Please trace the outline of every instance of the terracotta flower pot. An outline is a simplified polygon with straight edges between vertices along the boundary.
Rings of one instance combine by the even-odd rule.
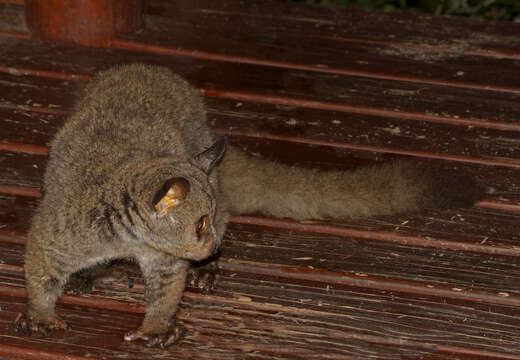
[[[25,0],[26,23],[34,38],[57,41],[68,41],[86,45],[105,46],[118,34],[133,32],[141,27],[143,22],[144,0]]]

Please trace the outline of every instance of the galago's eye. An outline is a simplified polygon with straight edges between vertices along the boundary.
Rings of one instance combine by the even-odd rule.
[[[196,224],[196,232],[198,236],[202,235],[207,229],[208,217],[209,216],[205,215],[201,217]]]

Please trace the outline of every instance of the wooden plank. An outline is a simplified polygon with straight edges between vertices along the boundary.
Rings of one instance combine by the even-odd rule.
[[[24,303],[17,298],[1,296],[0,301],[3,309],[0,324],[1,342],[0,353],[16,355],[23,358],[82,359],[92,358],[96,359],[115,358],[147,359],[158,357],[166,359],[211,358],[217,354],[221,358],[230,359],[245,355],[243,350],[239,348],[242,341],[236,338],[232,341],[226,341],[226,334],[220,334],[216,331],[209,330],[210,334],[198,333],[190,324],[186,325],[191,334],[180,341],[178,345],[165,350],[144,347],[140,344],[127,344],[122,340],[124,333],[138,326],[142,316],[133,314],[74,306],[60,305],[58,311],[72,326],[72,330],[66,334],[55,332],[52,336],[28,337],[16,333],[11,329],[11,324],[17,314],[25,308]],[[254,356],[258,351],[252,343],[250,351]],[[190,314],[196,319],[203,315],[195,311]],[[267,356],[258,353],[259,358],[266,358]],[[282,355],[273,358],[288,358]],[[235,340],[237,345],[232,345]],[[206,343],[205,347],[199,346]],[[306,353],[312,352],[307,349]],[[208,342],[210,336],[212,341]]]
[[[328,112],[306,109],[299,109],[254,103],[209,99],[208,106],[210,120],[217,132],[226,134],[304,143],[342,148],[358,151],[366,151],[409,156],[424,157],[479,164],[509,166],[520,166],[516,144],[517,140],[513,132],[476,128],[467,129],[447,125],[391,120],[379,117],[347,114],[339,112]],[[5,95],[4,108],[0,108],[0,124],[12,129],[4,133],[4,141],[10,141],[46,144],[62,122],[67,110],[71,107],[79,91],[80,85],[61,81],[51,81],[51,85],[41,86],[41,78],[25,77],[3,74],[0,89]],[[31,91],[18,89],[29,86]]]
[[[24,4],[24,0],[1,0],[0,3],[5,4],[9,4],[23,6]]]
[[[282,348],[291,352],[298,348],[302,357],[325,351],[332,356],[346,356],[364,353],[363,345],[376,352],[375,356],[382,356],[377,345],[399,346],[398,352],[424,350],[438,353],[464,355],[472,354],[487,355],[491,358],[518,358],[515,335],[518,325],[518,309],[513,307],[472,303],[462,301],[376,290],[369,290],[349,286],[317,284],[307,281],[280,282],[277,278],[233,272],[222,272],[218,279],[218,285],[213,295],[203,295],[186,291],[178,317],[194,336],[188,336],[198,343],[204,343],[204,338],[198,338],[201,333],[210,335],[215,341],[211,344],[219,344],[218,333],[237,340],[219,346],[265,349],[281,351],[280,341],[285,341]],[[95,302],[97,298],[101,307],[107,297],[121,298],[121,288],[102,287],[88,298]],[[64,301],[69,304],[81,304],[81,298],[68,296]],[[12,284],[11,289],[0,286],[0,294],[16,293]],[[137,291],[142,294],[142,285],[137,285],[130,295]],[[58,309],[61,315],[64,310],[68,320],[68,312],[63,306]],[[326,350],[326,344],[333,345],[333,351]],[[3,277],[13,277],[5,271]],[[84,314],[84,320],[94,315]]]
[[[520,150],[517,149],[518,137],[515,132],[476,128],[467,128],[443,124],[425,123],[418,124],[412,121],[357,114],[350,114],[334,111],[325,111],[287,107],[265,104],[215,99],[209,98],[207,102],[210,121],[215,128],[224,133],[249,134],[256,137],[269,138],[283,138],[294,142],[298,141],[340,147],[348,145],[355,149],[355,146],[385,149],[390,149],[389,153],[397,153],[401,150],[415,152],[420,156],[425,153],[435,154],[439,158],[455,154],[465,158],[481,158],[497,161],[508,158],[515,159],[520,157]]]
[[[459,125],[519,131],[519,126],[512,119],[516,118],[518,95],[482,90],[462,89],[456,88],[447,93],[442,85],[414,84],[407,82],[315,73],[286,69],[270,68],[246,64],[233,64],[172,56],[160,56],[123,51],[75,47],[67,44],[38,43],[3,37],[2,41],[6,48],[0,70],[49,75],[56,74],[61,78],[84,76],[111,65],[138,61],[169,66],[202,89],[207,96],[280,104],[364,114]],[[32,73],[31,68],[39,70]]]
[[[38,202],[36,199],[28,197],[21,197],[10,195],[0,193],[0,232],[5,234],[18,233],[26,233],[28,229],[28,225],[30,224],[30,219],[36,207]]]
[[[259,143],[246,138],[229,137],[230,142],[236,145],[240,145],[261,154],[269,154],[278,161],[306,166],[319,167],[327,169],[334,168],[350,168],[370,164],[374,158],[378,160],[384,159],[389,160],[387,156],[362,152],[340,151],[325,147],[308,146],[308,145],[266,141]],[[455,171],[462,171],[478,180],[482,184],[487,184],[493,192],[475,204],[484,211],[492,210],[518,212],[520,208],[518,197],[517,171],[513,169],[499,168],[495,170],[484,166],[447,166],[443,164],[446,168],[451,168]],[[11,194],[16,194],[34,197],[40,197],[38,189],[41,185],[41,177],[45,163],[45,158],[28,157],[32,160],[22,162],[21,165],[42,169],[40,173],[30,169],[19,169],[13,170],[13,178],[9,172],[3,173],[4,179],[0,174],[0,192]],[[11,162],[16,162],[18,157],[15,153],[35,155],[47,155],[47,148],[25,144],[15,143],[0,143],[0,156],[7,158]],[[31,176],[16,180],[21,170],[23,174],[30,172]],[[327,156],[328,162],[319,162],[320,156]],[[284,154],[283,158],[276,158],[273,154],[274,149],[277,154]],[[294,157],[290,155],[287,159],[286,154],[298,154]],[[29,186],[29,187],[18,186],[17,183]],[[10,155],[1,155],[5,152]],[[9,183],[14,185],[4,185]]]
[[[264,227],[231,224],[224,242],[223,253],[224,259],[236,259],[243,263],[254,262],[291,267],[317,269],[365,277],[374,277],[379,279],[400,280],[422,283],[426,286],[448,288],[456,292],[476,290],[484,290],[502,297],[520,295],[519,279],[515,275],[518,271],[518,262],[515,257],[495,256],[430,248],[362,239],[353,237],[343,237],[297,231],[286,231]]]
[[[321,299],[316,299],[313,288],[315,287],[308,282],[298,283],[292,285],[285,282],[277,285],[277,280],[274,284],[269,285],[273,280],[255,275],[252,278],[248,277],[241,279],[244,275],[234,272],[228,274],[233,284],[231,290],[226,286],[221,278],[219,278],[219,288],[223,287],[224,291],[217,296],[203,296],[188,292],[185,295],[185,302],[183,302],[183,308],[192,301],[206,301],[212,305],[221,304],[228,307],[231,306],[235,309],[234,314],[237,315],[236,306],[240,307],[245,304],[250,308],[269,309],[276,310],[275,312],[285,319],[292,317],[298,314],[305,314],[306,319],[311,314],[315,313],[318,318],[318,322],[312,321],[318,328],[319,333],[323,337],[330,332],[319,331],[322,325],[330,330],[331,327],[337,330],[337,326],[327,325],[327,323],[336,319],[337,324],[342,324],[340,328],[345,328],[348,333],[338,334],[345,342],[348,339],[356,338],[371,342],[382,343],[388,345],[396,345],[398,341],[401,345],[408,346],[414,346],[412,336],[408,330],[406,337],[398,340],[386,337],[382,338],[378,336],[378,332],[373,329],[364,334],[356,334],[357,328],[356,322],[366,322],[367,318],[364,314],[363,304],[367,305],[367,297],[376,301],[368,300],[368,304],[373,303],[369,306],[380,304],[381,310],[368,309],[367,315],[370,317],[371,313],[388,310],[385,298],[393,300],[401,298],[401,295],[394,293],[386,293],[386,292],[369,295],[363,290],[364,295],[354,288],[349,287],[343,290],[340,286],[333,285],[324,289],[322,285],[316,288],[317,292],[323,294]],[[442,316],[448,319],[453,312],[453,308],[454,303],[449,300],[444,300],[442,303],[437,300],[420,297],[418,302],[410,299],[408,295],[404,295],[403,301],[403,305],[400,310],[394,308],[391,312],[390,318],[398,314],[398,319],[409,318],[402,314],[412,309],[423,309],[418,312],[426,311],[429,318],[436,315],[432,315],[432,310],[429,308],[430,304],[445,304],[440,308],[451,309],[452,311]],[[93,305],[96,307],[102,306],[106,301],[102,299],[107,297],[114,297],[120,299],[122,294],[120,288],[110,291],[110,288],[103,287],[97,294],[103,296],[99,300],[99,305]],[[459,302],[457,308],[466,312],[466,314],[459,313],[460,316],[465,316],[463,323],[467,323],[469,319],[475,320],[475,314],[468,316],[468,307],[463,303]],[[486,305],[476,312],[489,319],[491,308]],[[83,302],[76,297],[67,297],[66,302],[72,304],[80,304]],[[345,303],[350,303],[349,297],[353,299],[356,303],[362,298],[366,299],[361,302],[361,306],[354,304],[345,308]],[[345,316],[355,323],[351,326],[340,320]],[[497,322],[510,324],[506,319],[510,318],[510,313],[506,312],[507,315]],[[269,293],[265,293],[265,289],[272,286],[272,290],[278,293],[274,296]],[[353,310],[359,316],[353,318],[349,315]],[[443,327],[444,320],[439,319],[439,330]],[[134,290],[133,294],[137,291],[142,293],[142,286],[137,285],[138,290]],[[456,349],[459,354],[463,351],[468,352],[469,348],[463,349]],[[327,316],[326,320],[322,319],[330,310],[332,316]],[[334,299],[338,294],[337,306],[334,306]],[[184,319],[184,312],[181,310],[179,318]],[[499,307],[498,312],[504,311],[507,307]],[[285,314],[279,314],[282,308],[279,306],[283,306]],[[246,288],[240,288],[240,283],[246,284]],[[386,322],[386,320],[379,322],[380,326]],[[280,293],[280,285],[283,289],[287,289]],[[496,314],[497,309],[493,308],[493,314]],[[295,287],[301,290],[294,292]],[[365,328],[371,329],[372,324]],[[352,294],[345,297],[345,291],[346,289],[346,294]],[[469,323],[471,329],[474,324]],[[375,299],[382,298],[381,302]],[[192,316],[186,316],[188,320]],[[415,318],[417,314],[410,317]],[[317,313],[312,310],[319,310]],[[249,326],[254,325],[249,322]],[[421,344],[428,346],[432,346],[427,344]],[[377,315],[376,319],[381,318]],[[295,319],[290,322],[298,321]],[[128,295],[125,300],[128,301]],[[250,310],[246,312],[251,314]],[[300,325],[302,320],[299,319]],[[253,293],[249,292],[253,289]],[[137,298],[141,298],[142,294]],[[248,296],[257,297],[252,298]]]
[[[16,153],[8,151],[0,151],[0,167],[2,167],[2,172],[0,186],[4,187],[12,187],[10,186],[38,189],[40,188],[44,169],[46,165],[47,158],[42,156],[23,153]]]
[[[340,334],[328,334],[318,327],[304,327],[297,329],[293,324],[300,315],[289,312],[288,320],[281,316],[273,316],[268,305],[251,306],[238,300],[189,294],[187,300],[183,301],[178,318],[187,331],[186,336],[177,344],[166,352],[155,349],[148,349],[132,344],[126,344],[121,341],[123,333],[139,324],[139,317],[128,314],[100,309],[83,308],[64,305],[58,306],[58,312],[73,326],[72,333],[49,337],[43,337],[46,343],[34,343],[34,339],[28,339],[19,334],[14,334],[8,327],[17,312],[21,311],[20,306],[11,296],[6,304],[0,333],[7,333],[11,339],[21,344],[22,349],[37,347],[40,352],[63,348],[64,343],[72,349],[71,353],[81,356],[87,350],[90,356],[99,357],[116,356],[115,352],[126,353],[126,357],[139,358],[161,353],[168,358],[191,358],[199,350],[198,358],[214,358],[215,353],[228,358],[249,354],[268,358],[317,358],[325,351],[333,358],[351,358],[354,354],[365,353],[370,358],[385,355],[398,359],[400,354],[418,354],[431,352],[430,349],[387,348],[384,344],[372,344],[362,337],[353,335],[341,339]],[[327,344],[333,344],[335,349],[327,350]],[[95,326],[89,319],[96,316]],[[108,342],[104,342],[103,337],[109,335]],[[6,348],[0,344],[0,352]],[[204,348],[199,344],[207,344]],[[6,341],[10,346],[13,342]]]
[[[443,42],[436,41],[437,46],[417,39],[411,43],[401,39],[402,29],[393,34],[395,38],[388,38],[388,24],[384,24],[384,31],[376,32],[373,25],[369,39],[355,36],[356,28],[366,26],[363,21],[378,17],[378,13],[371,14],[363,11],[353,10],[359,17],[352,23],[353,32],[348,32],[337,24],[339,16],[354,17],[350,9],[336,9],[336,15],[331,18],[319,18],[309,9],[301,9],[306,19],[315,22],[313,26],[288,17],[276,5],[255,7],[255,4],[226,4],[227,10],[208,1],[201,1],[195,5],[181,2],[175,9],[175,17],[171,8],[167,9],[163,1],[152,1],[149,7],[148,27],[137,34],[129,35],[113,43],[113,47],[153,53],[168,53],[197,58],[202,58],[239,63],[248,63],[261,65],[382,79],[402,80],[420,83],[515,92],[520,91],[514,75],[514,68],[518,58],[513,56],[490,57],[486,48],[466,54],[466,49],[483,44],[509,43],[511,51],[518,40],[513,35],[506,39],[503,34],[477,33],[462,39],[454,39],[453,35],[445,36]],[[426,25],[416,18],[408,16],[406,20],[422,30],[427,30]],[[497,65],[506,70],[499,75],[492,71]],[[518,32],[520,27],[512,25],[509,29],[511,33]],[[306,42],[301,41],[301,33],[305,33]],[[466,26],[467,22],[461,21],[459,26]],[[256,11],[254,16],[248,11]],[[256,31],[259,27],[266,31]],[[239,46],[247,42],[247,47]]]
[[[442,292],[443,296],[458,298],[463,297],[474,300],[495,303],[520,304],[519,279],[515,276],[518,266],[516,257],[491,255],[493,250],[481,250],[479,254],[461,252],[465,244],[460,240],[453,240],[460,244],[459,251],[442,249],[443,239],[428,237],[433,248],[413,245],[413,236],[409,236],[400,245],[394,238],[399,238],[399,234],[387,235],[390,241],[382,241],[377,232],[364,232],[365,237],[327,234],[323,232],[306,232],[298,229],[298,224],[290,231],[246,224],[232,223],[225,237],[223,249],[223,260],[228,262],[236,260],[240,263],[250,267],[250,271],[263,271],[262,267],[274,264],[273,271],[278,271],[280,276],[299,277],[296,273],[309,272],[308,268],[312,269],[313,276],[319,281],[320,275],[329,272],[341,283],[348,283],[365,279],[376,279],[376,283],[367,282],[366,286],[383,286],[401,288],[406,292],[411,283],[414,292],[431,293]],[[1,215],[0,220],[4,225],[4,232],[20,232],[20,227],[13,228]],[[18,211],[22,211],[20,218],[27,220],[28,209],[18,205]],[[287,274],[276,269],[281,268],[294,269]],[[512,248],[505,254],[518,256]],[[11,207],[8,219],[13,218],[13,207]],[[330,281],[329,276],[323,276],[322,282]],[[494,246],[481,244],[482,248]],[[404,280],[407,284],[398,284]]]
[[[0,128],[3,130],[0,134],[0,142],[5,143],[23,143],[42,146],[48,146],[52,137],[62,125],[65,119],[65,115],[61,115],[49,113],[37,112],[23,109],[16,105],[17,109],[9,109],[0,107]]]
[[[276,33],[278,37],[272,36],[272,42],[284,37],[286,33],[295,34],[303,34],[307,37],[321,39],[333,35],[345,41],[355,41],[375,44],[380,43],[410,43],[414,46],[427,45],[432,47],[437,46],[439,52],[454,52],[494,56],[496,52],[500,52],[500,56],[515,56],[520,42],[517,36],[518,25],[505,22],[486,22],[458,17],[444,17],[404,12],[395,12],[369,11],[350,7],[344,8],[288,4],[280,2],[272,3],[257,0],[240,3],[229,1],[213,2],[209,0],[200,0],[196,2],[178,1],[174,7],[166,0],[151,0],[148,12],[152,15],[176,17],[180,18],[179,13],[188,22],[192,21],[199,28],[205,28],[200,19],[211,22],[211,19],[222,19],[223,24],[219,24],[218,28],[228,28],[224,23],[258,25],[251,31],[242,35],[250,36],[252,40],[265,39],[267,33]],[[269,29],[262,35],[258,28]],[[294,47],[301,44],[300,40]]]
[[[426,152],[440,158],[456,154],[469,161],[475,158],[484,158],[476,161],[500,162],[510,157],[511,164],[520,155],[516,145],[517,141],[516,133],[489,129],[456,127],[443,124],[423,123],[357,114],[348,114],[336,111],[325,111],[216,99],[208,99],[208,108],[211,122],[219,131],[228,133],[253,134],[267,138],[283,137],[293,141],[305,141],[339,147],[349,146],[354,148],[372,147],[384,149],[389,153],[409,152],[421,154]],[[11,130],[1,135],[5,137],[14,136],[9,140],[14,142],[20,132],[27,133],[29,124],[34,124],[34,128],[29,131],[39,134],[46,135],[63,121],[62,117],[71,107],[81,87],[81,83],[51,80],[45,85],[41,78],[0,74],[0,87],[3,97],[0,119]]]
[[[431,322],[420,315],[415,312],[416,318],[413,314],[414,320],[402,327],[396,324],[390,325],[388,322],[385,326],[386,321],[390,319],[380,312],[376,318],[381,322],[372,329],[380,329],[370,333],[379,333],[384,334],[389,337],[393,337],[393,334],[399,333],[404,336],[399,337],[407,337],[414,325],[410,324],[416,322],[416,324],[427,322],[431,331],[423,329],[421,341],[428,344],[431,334],[437,332],[437,330],[444,331],[451,333],[449,329],[451,326],[441,320],[441,323]],[[341,308],[345,308],[345,304],[348,303],[347,307],[355,311],[358,311],[364,309],[368,306],[371,310],[375,310],[372,306],[378,307],[380,305],[382,309],[387,309],[387,313],[398,314],[398,313],[412,315],[402,308],[400,310],[392,306],[392,310],[386,306],[389,304],[384,304],[385,295],[375,295],[375,297],[371,298],[367,294],[357,299],[360,302],[348,300],[347,303],[345,297],[336,304]],[[325,305],[329,310],[331,306],[331,297],[324,296],[327,300],[323,299],[322,302],[309,294],[305,297],[305,293],[299,293],[300,298],[295,298],[293,303],[290,305],[297,307],[297,302],[300,302],[300,306],[305,309],[319,309],[324,307]],[[356,328],[357,326],[364,327],[360,324],[368,319],[364,317],[365,313],[358,312],[359,317],[354,315],[354,321],[351,320],[346,323],[342,321],[339,315],[337,319],[338,323],[342,323],[348,327],[352,327]],[[280,297],[280,289],[273,287],[272,292],[263,294],[262,297],[258,298],[252,297],[252,301],[261,301],[259,299],[265,300],[266,298],[278,300]],[[392,303],[398,307],[401,306],[405,306],[407,300],[399,299],[399,295],[395,294],[388,294],[392,299]],[[453,325],[456,323],[463,326],[463,319],[455,320],[458,318],[453,313],[450,318]],[[290,293],[293,288],[289,285],[283,285],[284,292],[283,296],[287,296],[287,293]],[[421,307],[417,302],[411,300],[407,304],[411,306],[416,310]],[[340,290],[333,289],[332,292],[336,296],[344,295],[347,293]],[[266,287],[265,282],[255,283],[248,283],[248,285],[257,287],[261,286]],[[452,303],[447,307],[453,310],[457,307]],[[280,302],[285,307],[289,307],[289,303]],[[427,302],[435,300],[421,298]],[[451,340],[447,340],[447,344],[452,343]],[[303,289],[309,289],[305,285]],[[237,284],[240,280],[235,280]],[[375,305],[374,303],[379,303],[379,305]],[[238,288],[236,288],[235,293],[237,292]],[[473,344],[472,340],[468,341]],[[344,289],[348,291],[352,289]],[[371,306],[367,304],[372,303]],[[420,309],[419,312],[423,313]],[[325,293],[327,290],[325,287]]]
[[[367,152],[309,144],[283,141],[260,140],[246,136],[228,136],[230,143],[241,147],[247,152],[285,163],[325,169],[350,169],[371,164],[382,161],[393,161],[403,157],[391,154]],[[420,160],[424,163],[428,162],[468,174],[492,189],[483,201],[477,203],[481,207],[500,210],[519,211],[518,192],[519,194],[518,172],[515,168],[499,167],[494,168],[484,165],[480,165],[453,163],[445,163],[441,161],[427,160]],[[17,168],[0,175],[0,185],[11,184],[16,187],[16,183],[35,189],[41,187],[41,179],[46,160],[42,155],[46,155],[48,151],[47,147],[38,146],[21,143],[0,142],[0,157]],[[19,153],[28,155],[15,155]],[[38,139],[43,140],[44,136]]]
[[[40,113],[56,115],[64,114],[63,109],[70,109],[84,84],[80,82],[37,76],[25,76],[17,73],[15,69],[12,69],[7,72],[1,74],[0,83],[1,94],[0,99],[0,107],[4,109],[11,109],[18,110],[18,114],[24,111],[36,111]]]

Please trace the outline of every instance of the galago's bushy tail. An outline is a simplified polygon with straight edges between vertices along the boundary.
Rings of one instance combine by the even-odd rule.
[[[229,146],[219,168],[219,177],[221,189],[228,202],[229,209],[232,214],[256,214],[300,220],[304,219],[355,218],[416,212],[426,208],[455,208],[471,205],[482,196],[483,190],[472,178],[454,173],[441,168],[421,165],[413,161],[399,161],[371,166],[350,171],[328,171],[291,166],[251,156],[233,146]]]

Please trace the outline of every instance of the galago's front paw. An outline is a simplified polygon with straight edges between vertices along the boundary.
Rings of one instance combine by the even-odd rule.
[[[158,345],[162,348],[165,348],[173,344],[183,335],[184,331],[181,327],[177,326],[173,326],[173,327],[164,332],[160,332],[146,331],[141,328],[130,332],[125,335],[124,338],[125,341],[132,341],[141,340],[146,342],[146,346],[150,347]]]
[[[191,267],[188,272],[187,283],[188,287],[196,288],[200,289],[203,293],[208,293],[212,291],[216,285],[216,281],[215,270],[211,268],[203,267]]]
[[[74,274],[67,283],[64,290],[66,293],[70,293],[76,295],[85,294],[89,294],[93,292],[93,287],[94,279],[88,276],[78,275],[79,274]]]
[[[34,333],[40,333],[45,335],[49,335],[52,330],[61,330],[66,331],[70,330],[70,325],[66,322],[55,316],[49,319],[39,319],[30,315],[26,313],[24,314],[20,313],[17,317],[14,322],[14,327],[16,332],[22,332],[26,335],[30,335]]]

